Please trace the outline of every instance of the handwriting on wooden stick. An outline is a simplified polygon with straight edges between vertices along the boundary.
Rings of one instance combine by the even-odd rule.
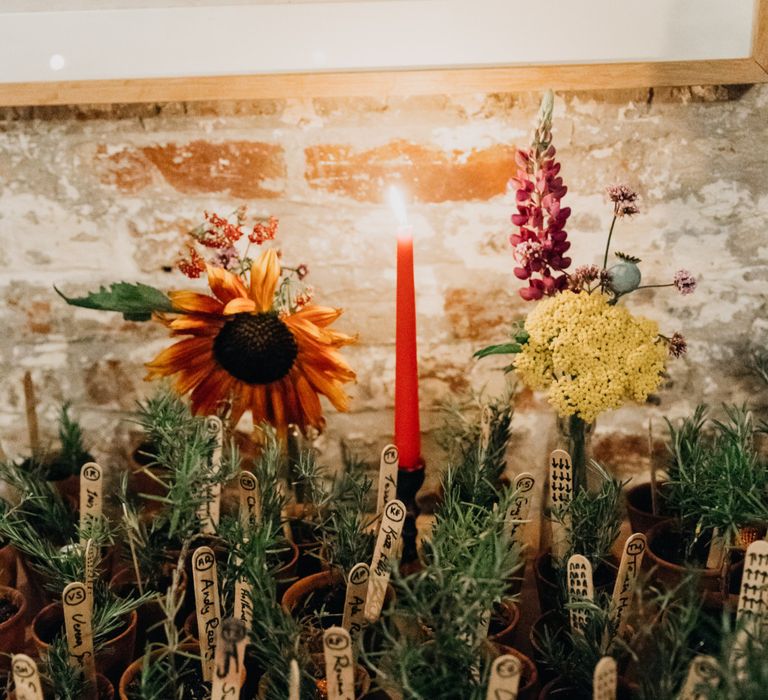
[[[82,669],[89,683],[95,684],[96,676],[93,641],[92,620],[92,605],[89,599],[86,587],[82,582],[73,582],[65,587],[62,596],[66,636],[70,658],[70,662],[74,667]]]
[[[606,655],[600,659],[595,667],[593,675],[593,700],[616,700],[617,692],[617,668],[615,659]]]
[[[239,496],[239,513],[240,521],[246,533],[255,525],[261,525],[262,519],[260,487],[256,478],[252,472],[248,471],[241,471],[238,476]]]
[[[576,603],[580,601],[592,601],[594,597],[592,566],[588,559],[582,555],[576,554],[569,558],[567,564],[567,579],[569,603]],[[583,632],[587,624],[588,619],[586,610],[573,608],[568,611],[571,628],[574,632]]]
[[[399,500],[395,499],[389,502],[385,508],[370,568],[370,574],[364,614],[365,618],[368,622],[375,622],[379,617],[383,604],[390,575],[390,570],[402,532],[406,514],[405,505]]]
[[[201,523],[201,533],[206,534],[215,534],[220,518],[220,509],[221,487],[219,483],[209,483],[205,489],[205,497],[197,514]],[[211,415],[206,417],[206,431],[213,438],[214,446],[211,458],[209,474],[211,478],[215,478],[219,473],[221,466],[223,423],[219,417]]]
[[[37,666],[34,660],[24,654],[14,654],[12,660],[12,671],[15,687],[16,700],[43,700],[42,688]]]
[[[349,633],[343,628],[335,626],[324,631],[323,641],[328,700],[354,700],[355,696],[354,685],[354,679],[355,673],[351,639]]]
[[[84,557],[85,563],[85,573],[84,577],[89,601],[93,607],[94,595],[94,588],[95,572],[97,556],[97,548],[92,539],[88,539],[85,545]]]
[[[524,527],[528,517],[535,484],[535,478],[532,474],[525,472],[518,475],[515,479],[513,487],[517,494],[514,499],[506,516],[506,535],[509,542],[516,541],[521,542],[524,535]]]
[[[247,634],[246,626],[242,621],[231,618],[223,619],[217,638],[211,700],[235,700],[239,698]]]
[[[399,462],[399,453],[397,447],[392,444],[388,444],[382,451],[380,459],[380,466],[377,499],[377,513],[381,513],[388,502],[396,497]]]
[[[234,604],[233,617],[242,622],[250,629],[253,619],[252,588],[250,583],[242,579],[238,579],[235,583],[234,590]]]
[[[631,602],[636,582],[641,566],[647,544],[645,534],[635,533],[628,538],[624,546],[617,577],[612,596],[612,616],[616,632],[620,636],[624,631],[626,624],[626,612]]]
[[[201,653],[203,679],[207,681],[212,680],[217,633],[221,621],[220,604],[218,586],[217,567],[214,552],[210,547],[204,546],[195,550],[192,558],[193,578],[198,629]]]
[[[549,501],[551,510],[562,510],[570,504],[573,496],[573,477],[572,462],[569,454],[563,450],[557,449],[550,454],[549,485]],[[567,522],[562,524],[553,520],[552,525],[552,554],[555,559],[562,559],[566,552],[566,534]]]
[[[292,659],[290,664],[289,679],[289,700],[300,700],[300,675],[297,659]]]
[[[486,695],[486,700],[516,700],[522,673],[522,663],[516,656],[509,654],[497,657],[493,662]]]
[[[717,660],[713,657],[708,655],[698,655],[691,660],[687,676],[678,700],[705,700],[709,695],[701,690],[707,688],[715,688],[719,681],[719,668]]]
[[[342,627],[349,631],[353,643],[366,625],[364,613],[370,573],[370,566],[366,563],[358,563],[349,572],[344,604]]]
[[[82,466],[80,474],[80,518],[81,544],[85,544],[88,528],[92,526],[93,522],[101,518],[103,509],[103,472],[101,466],[94,462],[88,462]]]

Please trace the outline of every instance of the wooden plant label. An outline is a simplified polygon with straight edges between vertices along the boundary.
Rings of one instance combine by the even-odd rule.
[[[252,588],[250,584],[242,579],[238,579],[235,583],[234,590],[234,609],[233,614],[234,618],[242,622],[249,629],[253,621]]]
[[[354,642],[366,624],[364,613],[370,574],[370,566],[366,563],[358,563],[349,572],[343,611],[342,627],[350,632],[350,636]]]
[[[741,585],[737,611],[737,622],[744,621],[746,628],[750,628],[755,623],[768,620],[768,542],[764,540],[757,540],[747,548],[744,563],[744,571]]]
[[[292,659],[290,664],[289,679],[289,696],[288,700],[300,700],[300,675],[297,659]]]
[[[507,538],[509,542],[517,541],[522,544],[524,533],[525,525],[528,519],[533,491],[535,484],[535,478],[532,474],[525,472],[516,477],[514,483],[514,489],[517,493],[506,516]]]
[[[35,661],[25,654],[14,654],[12,658],[12,673],[15,686],[15,694],[17,700],[44,700],[38,669]]]
[[[389,444],[382,451],[380,459],[380,467],[377,497],[377,513],[382,513],[386,504],[396,497],[399,463],[399,454],[398,449],[394,444]]]
[[[230,617],[222,621],[217,639],[215,655],[215,671],[213,677],[211,700],[237,700],[240,696],[241,682],[247,636],[247,630],[245,624],[241,621]]]
[[[217,631],[221,623],[221,619],[216,560],[213,550],[209,547],[205,546],[196,549],[193,554],[192,562],[196,612],[201,653],[203,680],[208,681],[212,680],[216,645]]]
[[[379,617],[383,604],[390,575],[391,561],[395,556],[405,520],[406,512],[404,504],[396,499],[391,501],[386,505],[378,535],[370,568],[370,574],[364,616],[369,623],[375,622]]]
[[[719,668],[717,660],[713,657],[708,655],[698,655],[691,660],[687,676],[678,700],[705,700],[709,695],[701,691],[702,688],[715,688],[719,681]]]
[[[97,548],[92,539],[88,539],[85,545],[84,557],[85,563],[85,584],[89,601],[93,607],[94,595],[94,586],[96,562],[98,553]]]
[[[567,564],[567,575],[568,597],[570,603],[586,600],[590,601],[594,600],[594,593],[592,567],[588,559],[582,555],[576,554],[569,558]],[[569,609],[569,618],[572,631],[582,633],[587,624],[587,611],[582,609]]]
[[[631,601],[635,585],[647,544],[645,534],[635,533],[628,538],[625,543],[612,596],[612,615],[617,635],[621,636],[626,625],[626,618],[625,613]]]
[[[522,663],[515,655],[506,654],[496,658],[492,665],[487,691],[486,700],[516,700],[522,672]]]
[[[82,669],[88,682],[95,687],[96,679],[92,625],[92,604],[89,599],[86,587],[82,582],[73,582],[65,587],[62,597],[66,636],[71,664],[75,667]]]
[[[488,449],[490,442],[493,414],[490,406],[485,405],[483,408],[481,413],[480,428],[481,433],[480,438],[480,447],[484,457]]]
[[[94,462],[88,462],[82,466],[80,474],[80,516],[81,542],[83,546],[87,538],[82,534],[93,521],[101,518],[103,506],[103,472],[101,466]]]
[[[324,632],[323,641],[328,700],[355,700],[354,682],[355,668],[352,651],[352,644],[349,632],[342,627],[334,626]]]
[[[593,700],[616,700],[617,692],[617,668],[615,659],[606,655],[600,659],[595,667],[593,677]]]
[[[205,490],[205,497],[198,512],[201,523],[201,533],[206,534],[215,534],[219,522],[220,512],[221,484],[209,484]],[[221,419],[216,416],[211,415],[206,417],[206,429],[209,435],[213,437],[215,441],[214,449],[211,457],[210,474],[214,478],[220,471],[222,448],[222,437],[223,427]]]
[[[562,449],[556,449],[550,455],[550,468],[549,472],[550,484],[549,503],[552,510],[565,508],[570,504],[573,494],[573,474],[571,456]],[[563,525],[553,520],[552,525],[552,554],[555,559],[561,559],[565,556],[567,543],[565,530],[567,523]]]
[[[718,569],[722,568],[723,561],[725,556],[726,548],[725,538],[720,534],[718,528],[714,528],[711,541],[706,564],[706,568],[711,569]]]
[[[261,502],[260,488],[257,480],[253,473],[249,471],[241,471],[238,476],[239,496],[239,511],[240,521],[246,533],[248,532],[253,525],[260,525],[262,521]]]

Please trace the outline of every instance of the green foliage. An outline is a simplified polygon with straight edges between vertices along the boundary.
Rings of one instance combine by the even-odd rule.
[[[60,409],[59,418],[59,430],[60,452],[56,456],[55,463],[47,478],[58,479],[73,475],[78,475],[84,463],[92,461],[92,457],[87,451],[84,445],[82,429],[79,423],[69,415],[70,403],[64,403]]]
[[[91,292],[83,297],[67,297],[54,286],[55,291],[70,305],[91,309],[121,312],[126,320],[139,321],[147,321],[151,319],[153,312],[171,312],[176,311],[167,295],[153,287],[139,283],[131,283],[119,282],[112,284],[108,288],[101,286],[98,292]]]
[[[493,355],[504,354],[515,354],[521,352],[522,346],[528,342],[529,336],[528,332],[524,329],[524,320],[514,322],[510,334],[512,341],[507,343],[492,345],[475,352],[473,357],[481,358]],[[504,370],[509,371],[514,368],[512,364]]]
[[[81,670],[74,667],[70,660],[66,639],[64,635],[58,635],[52,642],[43,660],[43,665],[40,669],[41,675],[47,678],[50,683],[50,687],[54,689],[53,700],[80,700],[86,696],[87,688],[85,676]]]

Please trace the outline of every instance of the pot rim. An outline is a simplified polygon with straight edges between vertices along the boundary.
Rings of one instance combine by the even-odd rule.
[[[59,601],[44,606],[35,616],[30,627],[30,634],[35,645],[39,648],[44,650],[50,648],[50,643],[44,642],[39,636],[36,629],[39,619],[47,612],[49,613],[55,610],[61,610],[62,625],[63,627],[63,604]],[[117,635],[104,641],[101,646],[109,645],[120,641],[131,633],[137,627],[137,613],[135,609],[128,614],[128,623],[123,631]],[[98,654],[98,650],[94,649],[94,653]]]
[[[646,534],[647,540],[647,553],[654,565],[670,570],[683,575],[688,573],[692,573],[707,578],[718,578],[721,574],[721,568],[716,568],[710,569],[679,565],[664,559],[653,551],[653,544],[659,537],[662,534],[679,527],[680,523],[676,518],[668,518],[658,523],[650,528]],[[731,565],[731,569],[738,566],[738,562]]]
[[[0,585],[0,599],[10,600],[17,608],[16,612],[10,617],[0,624],[0,634],[1,634],[18,622],[26,613],[27,605],[26,597],[19,590],[9,586],[4,586]]]

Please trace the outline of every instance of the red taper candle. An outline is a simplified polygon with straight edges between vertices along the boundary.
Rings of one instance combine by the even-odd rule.
[[[397,234],[397,269],[395,403],[395,443],[398,447],[400,468],[409,471],[422,469],[418,386],[418,373],[413,251],[413,240],[412,229],[405,224],[404,206],[398,192],[393,188],[391,198],[400,222]]]

